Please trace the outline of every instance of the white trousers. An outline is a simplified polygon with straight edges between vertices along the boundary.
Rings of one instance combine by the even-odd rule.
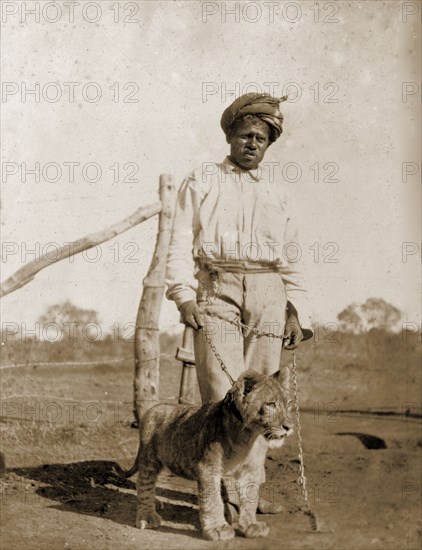
[[[197,276],[198,281],[197,302],[205,313],[206,329],[212,343],[235,381],[244,370],[253,369],[264,374],[272,374],[279,369],[282,343],[281,339],[257,335],[251,331],[234,326],[228,320],[233,320],[277,334],[283,334],[287,299],[283,282],[279,273],[233,273],[223,272],[219,274],[218,293],[211,292],[212,283],[209,272],[201,270]],[[202,402],[219,401],[224,397],[231,385],[229,380],[206,339],[201,329],[195,332],[194,346],[196,367]]]

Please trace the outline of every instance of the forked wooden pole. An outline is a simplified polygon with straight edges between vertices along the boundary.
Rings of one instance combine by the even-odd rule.
[[[160,175],[159,194],[162,207],[159,218],[158,234],[155,249],[149,270],[143,282],[143,292],[138,311],[135,332],[135,365],[134,388],[134,413],[137,424],[144,412],[157,402],[159,398],[159,368],[160,358],[159,335],[159,319],[165,284],[165,273],[167,256],[175,204],[175,198],[176,192],[172,176],[164,174]]]

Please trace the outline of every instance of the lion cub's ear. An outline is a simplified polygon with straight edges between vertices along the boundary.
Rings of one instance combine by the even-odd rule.
[[[223,403],[226,405],[230,405],[233,401],[234,400],[234,396],[233,395],[234,391],[233,386],[227,393],[223,399]]]
[[[263,376],[254,370],[250,369],[250,370],[244,372],[235,384],[239,384],[239,388],[244,397],[251,392],[256,385],[263,377]]]
[[[227,393],[223,400],[223,402],[225,406],[237,419],[243,423],[243,419],[236,405],[235,401],[235,397],[234,393],[239,390],[239,382],[237,381],[233,386]]]
[[[289,367],[285,366],[287,367],[281,367],[277,372],[270,376],[273,378],[277,380],[281,386],[284,391],[288,392],[290,389],[290,371]]]
[[[257,382],[258,381],[254,378],[245,378],[243,386],[243,395],[246,395],[252,391],[255,386]]]

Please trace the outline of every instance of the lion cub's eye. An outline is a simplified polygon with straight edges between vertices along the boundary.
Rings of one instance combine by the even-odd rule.
[[[274,410],[276,407],[276,403],[274,402],[267,402],[269,403],[265,403],[261,408],[259,412],[260,415],[271,414]]]

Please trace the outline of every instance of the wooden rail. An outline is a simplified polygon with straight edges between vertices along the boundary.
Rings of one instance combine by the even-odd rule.
[[[138,209],[128,217],[105,229],[76,241],[67,244],[60,248],[57,257],[51,259],[46,257],[39,257],[25,265],[17,271],[11,276],[1,283],[0,298],[20,288],[32,281],[36,274],[45,268],[68,257],[75,255],[98,245],[111,239],[157,214],[161,211],[161,202],[155,203]]]
[[[175,206],[176,190],[171,175],[161,174],[159,182],[159,202],[137,209],[133,214],[110,227],[68,244],[60,248],[55,258],[38,257],[21,268],[11,276],[1,283],[0,296],[4,296],[22,287],[31,281],[38,272],[51,265],[68,257],[75,255],[109,240],[159,213],[158,235],[152,260],[147,274],[143,282],[143,291],[136,319],[135,338],[134,414],[137,422],[144,412],[159,400],[159,368],[160,358],[159,335],[159,320],[162,300],[164,293],[166,263],[172,223]]]

